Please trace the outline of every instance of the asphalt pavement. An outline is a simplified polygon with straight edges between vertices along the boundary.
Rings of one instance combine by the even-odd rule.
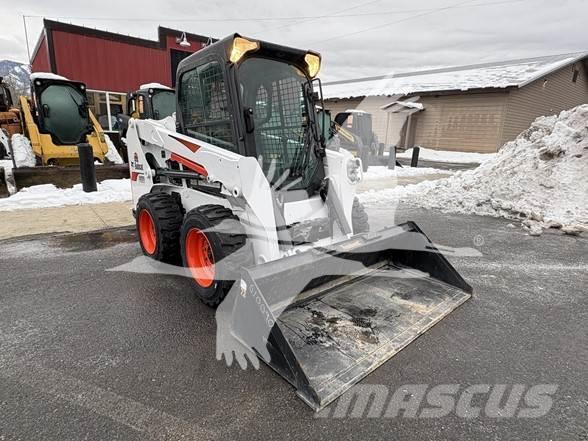
[[[557,384],[551,410],[541,418],[494,418],[484,415],[467,419],[453,412],[441,418],[334,418],[324,415],[317,417],[296,395],[293,388],[263,364],[258,371],[229,367],[215,359],[216,326],[214,312],[194,298],[188,281],[179,277],[106,271],[141,255],[131,228],[70,235],[39,236],[0,242],[0,440],[72,440],[227,439],[231,440],[316,439],[588,440],[588,302],[586,297],[588,241],[551,232],[535,238],[504,220],[484,217],[451,215],[403,207],[395,214],[387,208],[369,210],[373,229],[407,219],[414,220],[437,243],[452,247],[469,247],[480,251],[481,257],[448,257],[474,289],[474,297],[370,375],[361,384],[383,385],[393,391],[410,384],[459,384],[461,389],[474,384]]]

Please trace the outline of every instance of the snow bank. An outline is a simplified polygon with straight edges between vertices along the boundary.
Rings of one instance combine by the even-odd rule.
[[[124,162],[113,143],[107,134],[104,135],[106,142],[108,146],[108,150],[105,156],[111,162],[115,164],[123,164]]]
[[[73,188],[65,189],[60,189],[51,184],[39,185],[26,188],[11,196],[0,200],[0,211],[10,211],[20,209],[26,209],[56,207],[70,205],[95,204],[99,203],[127,201],[132,199],[130,181],[129,179],[120,179],[116,180],[106,180],[98,184],[98,192],[88,193],[83,192],[81,184],[77,184]]]
[[[33,152],[31,144],[28,138],[27,138],[21,134],[14,134],[11,139],[12,143],[12,147],[14,155],[14,159],[17,167],[33,167],[36,163],[35,156]]]
[[[550,227],[561,228],[565,233],[574,234],[588,230],[588,105],[583,105],[553,116],[539,118],[513,141],[506,144],[495,157],[484,162],[475,170],[461,171],[446,179],[424,182],[414,185],[360,194],[360,199],[368,205],[388,204],[392,201],[404,200],[409,203],[428,208],[434,208],[449,212],[495,216],[523,220],[523,225],[533,235],[541,234],[542,230]]]
[[[439,162],[462,163],[481,163],[493,158],[497,155],[493,153],[478,153],[466,152],[448,151],[434,150],[420,147],[419,158],[420,159]],[[397,153],[397,158],[412,159],[413,149],[411,148],[402,153]]]
[[[382,179],[397,177],[407,177],[442,173],[446,175],[452,173],[451,171],[432,168],[423,168],[401,167],[395,167],[395,169],[388,169],[387,166],[370,166],[367,172],[363,172],[363,181],[372,181]]]

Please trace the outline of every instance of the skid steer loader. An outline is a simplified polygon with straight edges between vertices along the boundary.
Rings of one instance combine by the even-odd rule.
[[[133,118],[138,119],[149,119],[160,120],[171,116],[176,111],[175,104],[175,93],[173,89],[164,85],[156,83],[142,84],[138,90],[127,94],[127,103],[126,114],[122,114],[117,115],[118,128],[120,139],[125,138],[129,119]]]
[[[130,119],[127,133],[134,211],[142,253],[162,262],[182,262],[201,301],[217,308],[217,357],[256,365],[258,356],[295,387],[300,397],[315,410],[321,409],[468,299],[472,289],[413,221],[370,233],[367,215],[354,193],[362,177],[361,162],[347,151],[326,149],[324,136],[320,133],[315,106],[320,106],[319,54],[241,37],[236,33],[187,57],[178,65],[176,98],[178,131],[172,131],[159,121]]]

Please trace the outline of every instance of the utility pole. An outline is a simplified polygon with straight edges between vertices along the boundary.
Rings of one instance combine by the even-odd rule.
[[[29,67],[31,67],[31,57],[29,43],[27,27],[26,21],[26,17],[24,14],[22,15],[23,21],[24,31],[25,35],[26,47],[27,47],[28,61]]]

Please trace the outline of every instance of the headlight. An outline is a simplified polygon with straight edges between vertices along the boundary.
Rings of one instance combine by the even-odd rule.
[[[362,164],[361,159],[353,157],[348,159],[347,164],[347,176],[349,180],[353,185],[360,182],[362,178]]]

